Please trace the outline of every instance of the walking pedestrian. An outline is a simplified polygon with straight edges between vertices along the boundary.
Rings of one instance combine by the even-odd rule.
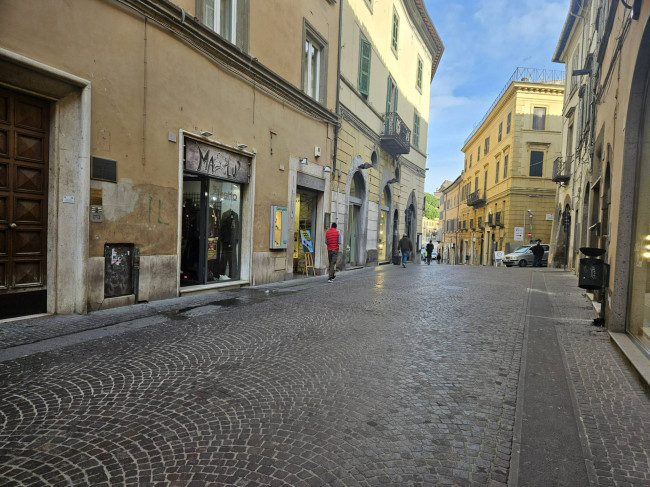
[[[402,253],[402,267],[406,268],[405,264],[409,257],[409,255],[413,248],[412,242],[408,236],[405,233],[398,243],[398,247]]]
[[[532,252],[534,256],[534,267],[542,267],[542,261],[544,253],[544,249],[541,245],[539,240],[538,240],[536,245],[532,247]]]
[[[437,255],[436,259],[438,264],[440,264],[442,259],[442,250],[439,246],[437,253]]]
[[[328,266],[329,274],[328,283],[332,283],[335,278],[335,273],[340,241],[340,234],[337,228],[337,223],[333,222],[330,229],[328,229],[325,236],[328,254]]]
[[[430,265],[434,248],[434,246],[431,239],[428,244],[426,246],[426,261],[427,265]]]

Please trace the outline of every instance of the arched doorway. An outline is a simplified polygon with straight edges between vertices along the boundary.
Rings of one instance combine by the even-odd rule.
[[[360,172],[356,170],[350,182],[348,204],[347,226],[345,248],[345,262],[346,266],[350,266],[363,265],[363,240],[364,231],[362,219],[362,209],[365,197],[366,187],[364,179]]]

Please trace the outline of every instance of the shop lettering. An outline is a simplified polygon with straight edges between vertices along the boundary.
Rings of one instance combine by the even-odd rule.
[[[238,197],[239,196],[235,193],[231,192],[226,192],[224,193],[220,192],[215,195],[218,200],[224,200],[237,201]]]
[[[188,138],[185,145],[185,170],[232,181],[244,183],[248,182],[250,167],[250,160],[243,155],[229,152]]]
[[[210,156],[210,152],[209,148],[204,155],[200,146],[198,147],[199,153],[199,162],[197,171],[216,175],[225,173],[228,178],[236,178],[238,172],[241,166],[241,161],[233,161],[229,155],[223,155],[223,160],[215,160],[214,156]]]

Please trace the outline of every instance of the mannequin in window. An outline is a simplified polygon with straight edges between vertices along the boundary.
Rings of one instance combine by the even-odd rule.
[[[230,278],[237,278],[239,273],[237,256],[238,252],[239,223],[237,214],[231,210],[227,210],[222,216],[219,228],[218,257],[219,265],[219,275],[226,275]]]

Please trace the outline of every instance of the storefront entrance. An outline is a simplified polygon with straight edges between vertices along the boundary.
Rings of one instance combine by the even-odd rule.
[[[49,102],[4,90],[0,90],[0,319],[46,312],[46,270],[47,236]]]
[[[248,182],[250,163],[247,158],[192,139],[185,139],[185,171],[183,177],[180,265],[180,286],[200,285],[240,280],[242,220],[241,200],[243,182]]]
[[[390,239],[389,228],[389,219],[390,195],[386,187],[382,193],[379,210],[380,210],[380,215],[378,237],[377,241],[378,261],[388,261],[391,257],[390,247],[389,243]]]
[[[293,260],[293,272],[299,274],[305,274],[305,253],[311,253],[312,259],[314,255],[314,244],[316,237],[315,233],[317,228],[316,221],[318,194],[315,192],[300,188],[298,188],[296,196],[294,235]]]

